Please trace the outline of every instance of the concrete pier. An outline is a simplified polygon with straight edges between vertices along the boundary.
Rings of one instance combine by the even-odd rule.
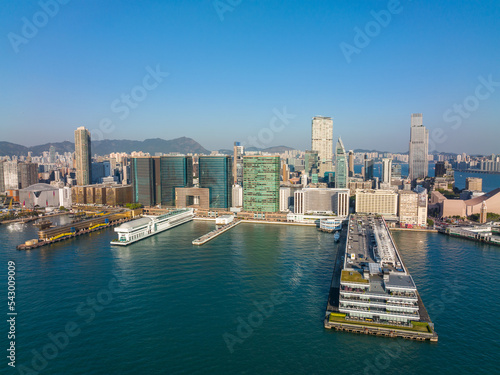
[[[206,243],[225,232],[231,229],[242,222],[239,220],[235,220],[235,221],[214,230],[192,241],[192,244],[200,246]]]

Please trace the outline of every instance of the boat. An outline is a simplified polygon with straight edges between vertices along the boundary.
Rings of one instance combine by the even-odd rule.
[[[324,219],[320,219],[320,224],[318,229],[321,231],[332,233],[332,232],[337,231],[342,229],[342,225],[343,219],[341,218],[322,218]]]
[[[334,236],[334,240],[335,242],[339,242],[340,238],[340,236],[339,232],[335,232]]]
[[[47,219],[45,219],[33,224],[41,230],[48,229],[46,228],[54,227],[53,223],[49,220]]]
[[[180,209],[157,216],[151,215],[145,215],[138,219],[132,220],[117,227],[113,230],[118,234],[118,239],[111,241],[111,245],[126,246],[164,231],[192,220],[194,216],[194,209]]]

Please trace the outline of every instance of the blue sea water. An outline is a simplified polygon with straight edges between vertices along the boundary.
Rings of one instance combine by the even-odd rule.
[[[500,260],[500,248],[448,237],[438,234],[395,232],[394,236],[407,266],[411,272],[439,335],[439,343],[407,341],[324,330],[323,321],[337,246],[332,236],[310,227],[254,224],[242,224],[203,246],[193,246],[190,241],[214,228],[214,223],[197,221],[188,223],[125,248],[111,247],[109,243],[115,236],[111,229],[30,251],[16,251],[15,246],[37,235],[33,226],[0,225],[1,313],[7,314],[7,261],[14,260],[17,268],[16,369],[8,368],[5,356],[0,365],[2,374],[18,374],[23,369],[46,366],[34,373],[57,375],[160,374],[498,374],[500,319],[498,308],[500,275],[497,271]],[[61,337],[68,325],[74,336],[60,342],[62,349],[52,350],[50,334]],[[8,324],[4,322],[0,325],[1,349],[6,353]],[[51,358],[44,363],[40,356]]]

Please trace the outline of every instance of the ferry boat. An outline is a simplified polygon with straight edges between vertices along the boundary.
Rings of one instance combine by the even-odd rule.
[[[324,219],[326,218],[320,220],[320,224],[318,229],[325,232],[329,232],[331,233],[336,231],[340,231],[342,228],[342,222],[343,220],[339,218]]]
[[[335,242],[339,242],[340,238],[340,236],[339,232],[335,232],[334,236],[334,240]]]
[[[118,234],[118,239],[111,241],[111,245],[126,246],[169,229],[192,220],[194,216],[194,209],[180,209],[157,216],[145,215],[141,218],[125,223],[114,229]]]

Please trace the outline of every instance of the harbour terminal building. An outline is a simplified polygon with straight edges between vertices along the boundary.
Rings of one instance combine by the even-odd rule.
[[[378,218],[371,216],[352,215],[349,220],[348,235],[346,243],[346,252],[340,279],[339,312],[345,314],[345,319],[348,320],[379,323],[394,326],[401,326],[412,327],[412,323],[421,319],[417,289],[412,277],[404,265],[383,218]]]

